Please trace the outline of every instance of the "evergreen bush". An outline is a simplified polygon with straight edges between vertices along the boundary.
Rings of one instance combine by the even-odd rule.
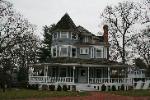
[[[106,87],[104,83],[101,87],[102,91],[106,91]]]
[[[122,83],[121,88],[121,90],[124,91],[125,89],[125,87]]]
[[[49,88],[50,91],[54,91],[55,89],[55,85],[50,85]]]
[[[116,86],[114,84],[112,87],[112,91],[116,91]]]
[[[63,91],[67,91],[67,86],[65,85],[63,85]]]
[[[62,88],[59,84],[57,87],[57,91],[61,91],[62,89]]]

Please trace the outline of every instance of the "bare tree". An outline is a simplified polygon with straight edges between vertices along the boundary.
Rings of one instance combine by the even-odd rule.
[[[137,34],[137,35],[136,39],[133,40],[133,44],[134,42],[133,46],[135,53],[139,54],[145,61],[147,65],[150,65],[150,27],[148,27],[148,28],[142,31],[141,33]]]
[[[141,26],[145,28],[142,28],[138,34],[137,34],[135,39],[131,41],[134,43],[132,44],[134,49],[134,52],[138,54],[139,56],[143,58],[147,65],[147,66],[150,65],[150,0],[145,0],[141,3],[142,7],[142,15]]]
[[[109,27],[109,31],[111,39],[110,44],[111,42],[111,49],[113,49],[112,55],[113,54],[118,56],[114,57],[115,58],[117,59],[121,57],[123,63],[125,63],[127,59],[128,58],[126,58],[129,51],[127,47],[129,47],[132,39],[136,37],[135,36],[132,31],[133,27],[136,23],[140,17],[141,14],[140,5],[133,2],[124,1],[126,2],[117,3],[119,4],[116,6],[107,6],[104,10],[102,14],[101,13],[104,22],[102,23],[107,23]]]
[[[28,22],[22,15],[18,13],[13,9],[13,5],[9,2],[4,0],[0,0],[0,70],[1,70],[0,72],[7,73],[13,69],[13,67],[17,66],[18,67],[27,67],[28,62],[29,63],[32,63],[38,61],[36,60],[37,54],[36,56],[37,48],[37,37],[35,37],[34,33],[35,27],[36,26]],[[0,76],[0,80],[4,78]],[[5,81],[0,81],[3,82]]]

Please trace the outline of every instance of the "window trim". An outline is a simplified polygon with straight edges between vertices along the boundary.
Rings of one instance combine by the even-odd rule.
[[[103,51],[102,48],[96,48],[96,58],[103,58],[102,53],[103,55]],[[97,50],[101,50],[101,55],[99,57],[97,54]]]
[[[69,32],[64,32],[65,33],[67,37],[62,37],[62,34],[63,32],[60,32],[60,38],[66,39],[64,38],[69,38]]]
[[[59,49],[59,56],[62,57],[68,57],[69,56],[68,53],[68,46],[60,46]],[[63,48],[67,48],[67,54],[62,56],[61,53],[61,49]]]
[[[87,47],[81,47],[80,50],[80,54],[82,55],[86,54],[85,55],[89,54],[89,48]],[[85,51],[88,50],[87,52]],[[82,49],[82,53],[81,51]],[[83,51],[84,51],[84,52],[83,53]]]
[[[52,51],[51,49],[52,53],[52,57],[57,57],[57,46],[52,46]],[[56,50],[56,56],[54,56],[54,50],[53,52],[54,47]]]
[[[74,56],[74,58],[77,58],[77,47],[71,47],[71,57],[73,57],[72,55],[72,49],[76,49],[76,56]]]

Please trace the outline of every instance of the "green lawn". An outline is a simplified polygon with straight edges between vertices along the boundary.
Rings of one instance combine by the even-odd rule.
[[[150,96],[150,90],[130,90],[128,91],[110,91],[106,93],[109,93],[117,95],[130,96]]]
[[[68,91],[70,92],[60,91],[40,91],[36,90],[24,89],[12,89],[10,90],[6,90],[6,91],[4,94],[0,89],[0,100],[16,99],[20,99],[31,98],[38,98],[51,97],[66,96],[85,96],[89,93],[85,92],[80,92],[82,93],[76,92],[72,92]]]

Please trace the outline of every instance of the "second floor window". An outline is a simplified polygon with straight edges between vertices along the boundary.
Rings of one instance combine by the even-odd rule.
[[[53,39],[57,39],[57,32],[55,33],[53,33]]]
[[[53,57],[56,57],[57,55],[57,50],[55,46],[52,50],[53,50]]]
[[[68,36],[68,32],[61,32],[61,38],[70,38]]]
[[[89,48],[80,48],[80,54],[89,54]]]
[[[98,48],[97,47],[96,54],[97,58],[102,58],[102,50]]]
[[[65,57],[68,56],[68,48],[66,47],[61,47],[60,50],[60,55],[61,57]]]

